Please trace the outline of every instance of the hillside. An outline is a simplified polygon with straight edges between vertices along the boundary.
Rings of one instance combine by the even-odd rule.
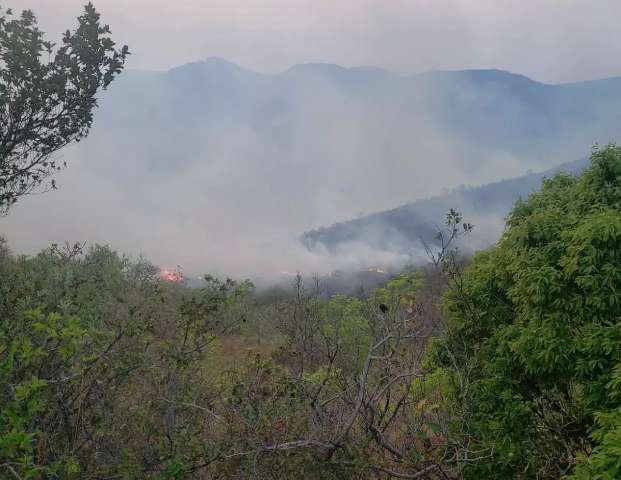
[[[306,232],[302,236],[302,241],[309,249],[314,250],[322,247],[336,253],[353,245],[365,244],[375,249],[403,253],[409,253],[421,249],[421,239],[431,240],[436,231],[436,225],[451,208],[460,209],[467,219],[487,221],[497,219],[500,228],[500,220],[506,216],[518,199],[526,197],[540,187],[542,178],[549,177],[559,172],[576,173],[588,165],[587,159],[574,162],[565,163],[555,168],[539,173],[535,173],[471,188],[458,188],[446,194],[416,201],[385,211],[376,213],[356,219],[337,223],[331,226]],[[477,237],[480,242],[491,243],[497,239],[487,234],[492,232],[485,231]]]

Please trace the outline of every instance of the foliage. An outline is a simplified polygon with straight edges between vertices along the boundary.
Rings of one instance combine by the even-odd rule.
[[[426,382],[420,346],[425,318],[424,311],[407,309],[419,302],[423,274],[408,272],[366,298],[338,296],[325,300],[314,290],[307,294],[300,282],[298,294],[279,303],[259,304],[254,301],[252,283],[206,277],[206,287],[198,289],[160,279],[158,269],[142,259],[133,260],[105,246],[53,245],[34,257],[14,256],[5,248],[0,275],[0,472],[16,478],[271,478],[276,471],[279,478],[365,478],[372,475],[452,474],[441,460],[451,454],[444,441],[448,416],[440,407],[447,383],[434,372]],[[385,302],[391,307],[386,313],[378,307]]]
[[[138,477],[151,468],[164,469],[179,456],[168,442],[180,442],[187,433],[176,429],[175,413],[167,402],[170,396],[186,396],[204,371],[200,368],[206,349],[216,336],[210,326],[216,311],[227,321],[228,306],[220,284],[212,284],[195,294],[201,298],[211,298],[215,310],[200,316],[190,314],[193,302],[183,287],[159,281],[158,269],[143,260],[132,261],[106,247],[96,246],[83,255],[80,245],[63,249],[54,246],[34,257],[10,257],[0,267],[0,446],[0,466],[24,478],[46,478],[55,475],[65,479],[86,475],[106,475],[108,471],[131,477],[140,464]],[[244,291],[234,282],[227,282],[227,290]]]
[[[23,11],[20,16],[14,16],[11,10],[0,10],[0,212],[5,212],[23,195],[33,192],[42,187],[55,188],[54,180],[49,178],[65,165],[52,155],[70,143],[83,139],[88,133],[93,121],[93,111],[97,104],[96,95],[101,88],[105,89],[122,70],[128,51],[126,45],[118,51],[110,36],[109,26],[100,24],[100,16],[90,2],[78,18],[78,26],[75,31],[65,33],[60,47],[55,49],[52,43],[44,39],[44,33],[38,28],[36,16],[29,10]]]
[[[611,479],[621,477],[621,458],[618,446],[619,434],[621,335],[621,148],[614,146],[593,151],[591,167],[578,177],[560,175],[545,181],[541,190],[516,206],[508,218],[508,229],[496,247],[477,256],[473,264],[461,278],[456,278],[446,298],[449,326],[446,339],[435,346],[434,353],[437,363],[465,381],[459,389],[461,407],[467,416],[461,426],[464,434],[474,439],[480,455],[466,466],[467,478],[558,478],[562,477]]]

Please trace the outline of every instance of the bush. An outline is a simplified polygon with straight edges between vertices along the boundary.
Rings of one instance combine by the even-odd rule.
[[[434,354],[439,365],[468,378],[467,388],[460,389],[462,407],[468,416],[462,424],[463,433],[474,439],[469,447],[478,452],[466,465],[466,477],[471,478],[557,478],[563,477],[612,479],[621,477],[621,452],[619,446],[621,390],[621,148],[614,146],[593,151],[591,167],[577,177],[559,175],[544,182],[541,191],[518,203],[508,218],[506,232],[495,247],[478,255],[463,277],[455,280],[445,300],[449,321],[448,337],[436,346]]]

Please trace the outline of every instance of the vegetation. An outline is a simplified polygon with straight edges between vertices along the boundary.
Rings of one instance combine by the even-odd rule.
[[[591,167],[578,177],[559,175],[544,182],[542,190],[516,205],[508,220],[508,229],[495,248],[477,255],[471,268],[453,284],[446,298],[449,326],[446,336],[434,349],[436,360],[453,378],[457,409],[465,413],[459,427],[463,434],[472,439],[472,448],[479,452],[480,460],[466,465],[466,478],[535,478],[612,479],[621,478],[621,247],[621,148],[612,146],[593,152]]]
[[[505,235],[493,249],[478,254],[469,267],[459,255],[452,241],[473,228],[452,210],[436,245],[428,244],[431,266],[407,271],[365,297],[323,296],[319,280],[309,288],[298,278],[292,295],[271,301],[257,300],[251,283],[207,277],[204,289],[188,289],[182,282],[162,280],[156,267],[142,259],[132,260],[104,246],[53,246],[34,257],[14,256],[3,242],[0,249],[0,468],[6,478],[300,478],[535,478],[614,479],[620,476],[621,340],[619,330],[621,226],[621,148],[610,147],[593,152],[592,166],[579,177],[560,175],[545,182],[542,190],[514,207]],[[444,314],[437,306],[444,290]]]
[[[74,32],[66,31],[59,49],[44,39],[43,33],[38,27],[35,15],[30,11],[23,11],[19,17],[14,17],[11,10],[0,10],[0,214],[5,213],[22,196],[45,188],[55,188],[55,183],[51,176],[65,165],[52,156],[58,150],[85,137],[88,133],[93,121],[93,109],[97,106],[96,95],[101,88],[105,89],[122,70],[128,51],[126,46],[116,51],[108,26],[100,24],[100,16],[90,2],[78,20],[78,26]]]
[[[129,260],[101,245],[82,253],[79,245],[62,249],[55,246],[31,258],[4,254],[0,275],[0,406],[0,466],[18,478],[265,478],[277,470],[280,478],[293,478],[302,472],[309,478],[356,478],[376,472],[410,472],[442,468],[439,460],[449,454],[445,445],[436,438],[446,414],[439,409],[440,397],[432,402],[425,396],[441,378],[422,380],[421,358],[426,335],[431,329],[422,310],[413,308],[424,278],[420,272],[407,273],[365,299],[338,296],[321,301],[315,290],[307,293],[299,280],[294,298],[280,304],[259,306],[252,297],[252,286],[249,282],[221,281],[208,277],[208,286],[199,290],[159,279],[157,268],[146,262]]]
[[[452,208],[433,242],[425,242],[430,265],[409,269],[364,296],[324,295],[319,279],[310,287],[298,276],[291,294],[258,299],[251,282],[205,277],[206,287],[190,289],[177,274],[162,278],[158,268],[143,259],[130,259],[106,246],[54,245],[35,256],[14,255],[0,237],[0,477],[17,479],[346,478],[456,479],[483,478],[610,480],[621,478],[621,147],[594,149],[590,167],[577,177],[561,174],[544,182],[541,191],[518,203],[507,219],[507,230],[496,246],[467,262],[454,243],[473,228]],[[0,18],[0,209],[6,213],[19,197],[41,187],[58,167],[51,154],[88,134],[98,89],[107,87],[123,67],[128,48],[117,50],[90,3],[73,34],[68,32],[51,62],[41,63],[42,52],[52,53],[29,11],[14,20],[8,10]]]

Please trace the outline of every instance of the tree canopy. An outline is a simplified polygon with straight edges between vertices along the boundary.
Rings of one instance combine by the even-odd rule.
[[[93,121],[93,111],[97,104],[97,91],[106,88],[122,70],[129,51],[126,45],[117,50],[108,26],[100,24],[100,15],[90,2],[78,18],[78,27],[73,31],[66,31],[58,48],[44,38],[33,12],[26,10],[16,17],[10,9],[0,11],[0,213],[5,213],[23,195],[56,187],[52,175],[66,165],[53,155],[68,144],[83,139],[88,133]]]
[[[507,231],[495,247],[478,255],[470,269],[454,283],[446,299],[449,322],[448,336],[435,349],[436,356],[461,384],[457,397],[466,413],[460,428],[471,440],[481,459],[468,465],[466,471],[468,478],[584,478],[615,479],[621,476],[621,260],[621,147],[611,146],[593,151],[591,167],[577,177],[560,175],[545,181],[541,190],[516,205],[509,217]]]

